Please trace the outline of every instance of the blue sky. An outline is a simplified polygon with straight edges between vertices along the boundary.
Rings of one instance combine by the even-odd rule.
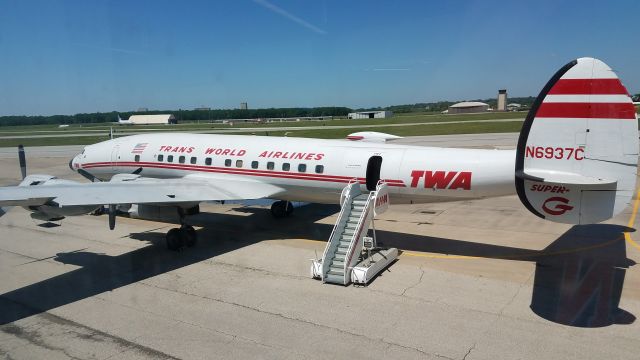
[[[495,97],[498,88],[506,88],[511,96],[536,95],[551,75],[566,62],[581,56],[597,56],[613,67],[631,92],[640,92],[640,46],[638,39],[640,1],[545,1],[505,1],[501,0],[447,1],[232,0],[224,1],[12,1],[0,0],[0,115],[68,114],[99,111],[128,111],[143,107],[154,109],[190,109],[196,107],[235,108],[245,100],[250,108],[267,107],[347,106],[352,108],[436,101]]]

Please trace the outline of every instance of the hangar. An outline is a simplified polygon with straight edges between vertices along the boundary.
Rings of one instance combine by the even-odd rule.
[[[462,102],[449,106],[448,110],[448,114],[471,113],[485,112],[489,110],[489,105],[485,103],[481,102]]]
[[[176,124],[177,120],[173,114],[155,114],[151,115],[131,115],[129,119],[125,122],[132,124],[142,125],[149,124]]]
[[[392,111],[364,111],[362,112],[357,112],[349,113],[348,116],[349,119],[364,119],[383,118],[387,118],[392,117],[393,113]]]

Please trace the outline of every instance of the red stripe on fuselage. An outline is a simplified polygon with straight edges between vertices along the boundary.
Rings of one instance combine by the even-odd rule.
[[[153,168],[216,173],[222,173],[242,175],[279,178],[284,178],[302,180],[348,183],[353,177],[327,175],[317,174],[293,173],[274,171],[266,171],[236,168],[225,168],[209,166],[202,166],[182,164],[156,163],[148,162],[95,162],[81,165],[83,169],[106,167],[118,167]],[[405,187],[403,180],[383,180],[390,186]],[[366,181],[365,177],[356,179],[362,183]]]
[[[536,114],[536,118],[591,118],[614,119],[621,119],[636,120],[635,106],[631,103],[551,103],[543,102],[538,110]]]
[[[628,95],[628,92],[619,79],[615,78],[613,79],[560,79],[551,89],[548,93],[550,95],[588,95],[592,94],[605,95],[614,95],[623,94]]]

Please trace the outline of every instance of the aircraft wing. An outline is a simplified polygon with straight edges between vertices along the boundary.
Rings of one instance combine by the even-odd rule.
[[[0,187],[0,206],[37,206],[52,201],[61,206],[123,204],[159,204],[224,200],[241,200],[267,198],[284,191],[280,187],[256,181],[234,178],[228,179],[201,177],[197,176],[172,179],[147,178],[138,176],[130,176],[125,178],[116,177],[108,182],[78,183],[70,183],[30,186],[20,186]]]

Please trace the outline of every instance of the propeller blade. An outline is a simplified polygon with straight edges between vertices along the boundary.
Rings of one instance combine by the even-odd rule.
[[[18,148],[18,153],[20,168],[23,181],[26,177],[26,161],[24,147],[23,145],[19,145]]]
[[[83,169],[76,169],[77,172],[84,177],[93,182],[99,182],[100,180],[90,173]]]
[[[116,219],[116,205],[109,205],[109,209],[108,213],[109,219],[109,229],[114,231]]]

